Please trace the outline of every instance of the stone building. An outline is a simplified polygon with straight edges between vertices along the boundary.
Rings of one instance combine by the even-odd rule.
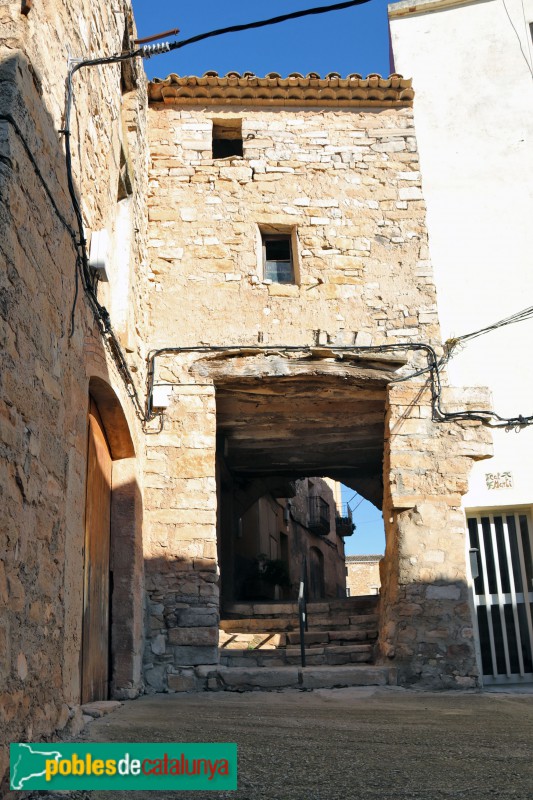
[[[372,595],[379,595],[380,583],[380,573],[379,564],[383,556],[381,555],[350,555],[346,557],[346,583],[349,596]]]
[[[286,483],[326,477],[347,484],[383,509],[387,540],[377,613],[377,648],[361,645],[378,666],[350,680],[460,687],[477,685],[478,673],[467,584],[463,496],[472,462],[490,456],[490,436],[477,421],[437,421],[439,410],[489,407],[482,390],[449,388],[443,373],[440,393],[427,379],[428,360],[442,352],[413,119],[411,82],[399,76],[300,76],[208,75],[146,82],[139,60],[83,66],[66,62],[65,45],[75,57],[92,59],[130,49],[135,36],[129,3],[57,0],[48,4],[3,2],[0,53],[0,154],[1,354],[0,725],[6,741],[29,740],[80,730],[80,703],[90,698],[132,698],[141,692],[224,687],[232,676],[219,668],[219,622],[235,563],[240,519],[262,497],[287,497]],[[261,685],[320,685],[320,674],[288,666]],[[332,599],[315,610],[325,626],[347,607]],[[74,65],[72,114],[65,119],[65,80]],[[315,655],[318,665],[346,663],[331,651]],[[344,651],[350,662],[358,661],[357,645]],[[72,157],[70,186],[64,147]],[[0,775],[8,764],[3,748]]]
[[[221,603],[226,605],[243,600],[297,600],[303,569],[308,583],[309,600],[319,600],[346,596],[345,556],[341,525],[337,526],[339,514],[332,487],[323,478],[306,478],[292,482],[280,479],[278,490],[271,483],[269,492],[253,502],[249,508],[234,508],[234,518],[228,521],[227,530],[223,524],[221,546],[233,560],[227,559],[228,573],[221,582]],[[290,493],[290,497],[281,497],[279,492]],[[228,502],[229,498],[222,496],[222,503]]]
[[[150,280],[148,340],[155,353],[151,368],[156,402],[165,409],[165,431],[148,439],[145,508],[146,587],[157,653],[148,640],[146,682],[159,690],[184,667],[187,678],[209,676],[203,666],[217,663],[218,566],[225,582],[224,503],[217,489],[222,472],[234,492],[252,492],[266,480],[322,475],[341,480],[383,508],[388,542],[383,565],[379,642],[380,659],[397,666],[401,682],[425,681],[434,685],[475,686],[477,673],[466,581],[464,519],[461,504],[471,460],[489,455],[487,433],[475,422],[437,424],[432,418],[431,389],[415,379],[393,383],[424,366],[417,344],[440,345],[435,292],[428,254],[424,204],[412,116],[411,83],[400,76],[341,79],[337,76],[218,76],[211,72],[200,78],[172,76],[149,84],[150,187],[148,200]],[[442,390],[447,406],[486,402],[478,392]]]
[[[81,204],[86,235],[108,229],[110,285],[99,289],[100,300],[112,314],[116,338],[101,334],[94,307],[81,288],[81,247],[65,166],[65,85],[68,69],[68,53],[81,58],[104,56],[132,45],[133,24],[129,2],[60,1],[46,3],[0,2],[0,453],[0,780],[7,766],[7,742],[30,741],[67,729],[77,731],[81,724],[80,702],[94,678],[88,652],[98,649],[110,623],[107,604],[96,624],[88,625],[87,599],[90,593],[109,591],[109,568],[104,586],[88,588],[88,571],[84,572],[85,508],[95,507],[86,486],[89,447],[93,463],[97,447],[105,471],[101,489],[112,531],[111,572],[115,576],[111,598],[112,694],[134,696],[142,688],[142,429],[123,379],[124,367],[113,355],[116,341],[121,344],[127,366],[140,389],[145,368],[144,347],[135,332],[144,325],[142,266],[146,257],[146,84],[141,64],[113,64],[75,73],[71,124],[73,189]],[[82,691],[80,677],[82,660],[86,681]]]
[[[451,340],[493,324],[528,307],[533,290],[531,220],[533,212],[533,121],[530,110],[533,99],[533,2],[456,2],[422,0],[414,4],[401,2],[388,6],[393,49],[397,67],[411,75],[417,86],[415,116],[428,216],[431,261],[434,265],[443,338]],[[488,463],[475,464],[463,503],[468,519],[472,569],[468,579],[476,609],[476,634],[484,683],[504,684],[533,681],[532,566],[533,538],[532,427],[526,428],[517,417],[531,415],[533,382],[527,363],[533,330],[533,319],[524,314],[521,323],[506,326],[457,345],[449,362],[449,378],[459,385],[467,380],[490,387],[495,412],[516,422],[494,431],[494,458]],[[448,81],[437,93],[433,90],[445,62]],[[498,124],[494,124],[492,97],[500,96]],[[456,88],[468,84],[468,90],[458,104]]]

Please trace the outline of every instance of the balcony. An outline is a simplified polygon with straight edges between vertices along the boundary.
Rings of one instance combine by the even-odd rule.
[[[336,531],[339,536],[344,537],[351,536],[354,532],[356,527],[352,520],[352,510],[349,505],[345,504],[336,510]]]
[[[320,536],[325,536],[329,534],[330,530],[330,509],[328,503],[320,497],[309,497],[309,513],[308,517],[309,521],[307,526],[310,531]]]

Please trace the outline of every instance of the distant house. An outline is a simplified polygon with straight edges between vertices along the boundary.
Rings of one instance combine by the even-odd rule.
[[[379,564],[383,557],[380,553],[379,555],[350,555],[346,556],[346,583],[348,596],[373,595],[379,594],[380,585],[381,583],[379,569]]]

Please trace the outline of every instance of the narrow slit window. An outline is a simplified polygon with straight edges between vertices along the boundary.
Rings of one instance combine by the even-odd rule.
[[[243,157],[242,120],[232,120],[218,121],[214,120],[213,125],[212,154],[214,159],[232,157]]]
[[[262,241],[264,272],[264,278],[277,283],[291,284],[295,282],[295,278],[291,238],[291,234],[279,235],[262,234]]]

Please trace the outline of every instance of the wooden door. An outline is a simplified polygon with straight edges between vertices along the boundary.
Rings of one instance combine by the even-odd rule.
[[[310,560],[310,582],[309,594],[312,601],[320,600],[325,598],[324,560],[323,555],[317,548],[311,547],[309,552]]]
[[[109,618],[110,528],[111,486],[112,462],[102,423],[95,404],[90,400],[89,422],[85,534],[84,584],[82,651],[82,684],[81,697],[83,703],[108,698],[109,665]]]

